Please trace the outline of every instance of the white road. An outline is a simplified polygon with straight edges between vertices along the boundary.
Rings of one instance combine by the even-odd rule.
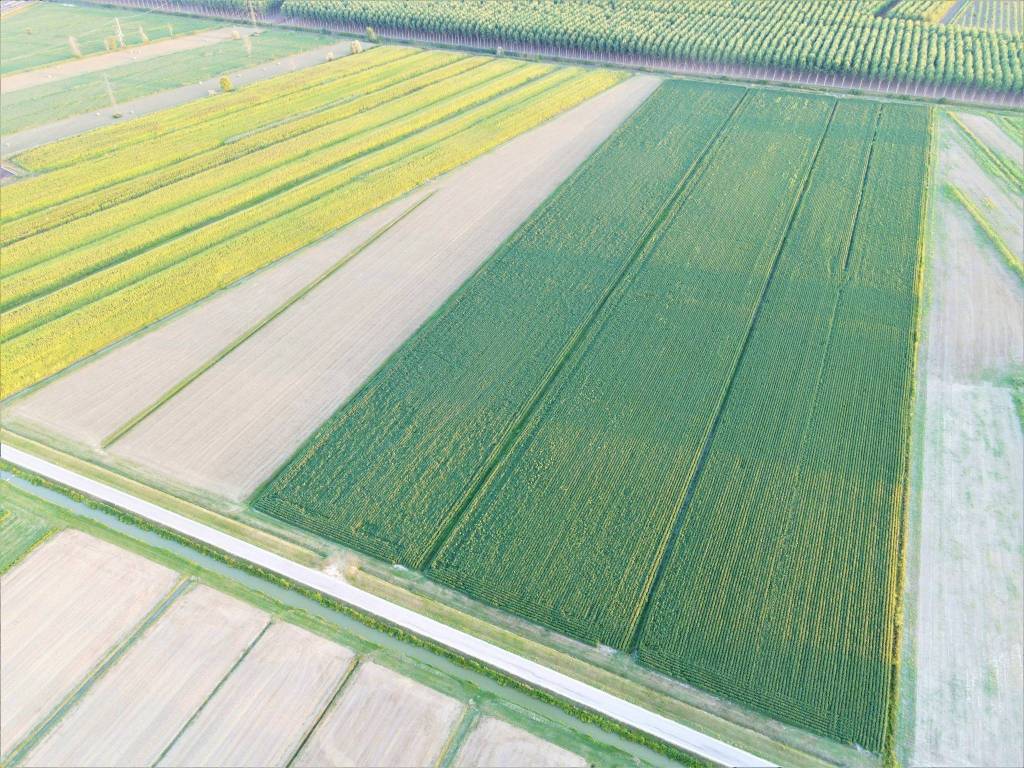
[[[7,445],[0,445],[0,458],[100,500],[124,509],[158,524],[313,589],[415,634],[427,638],[521,680],[606,716],[716,764],[733,767],[769,768],[772,763],[596,688],[348,584],[343,580],[304,566],[180,515]]]

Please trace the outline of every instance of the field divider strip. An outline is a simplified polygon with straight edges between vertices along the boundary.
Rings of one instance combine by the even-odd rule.
[[[94,684],[108,672],[146,631],[161,618],[175,601],[195,585],[195,581],[189,576],[183,576],[176,583],[172,590],[161,599],[132,631],[108,652],[78,686],[67,695],[11,752],[3,762],[4,766],[12,766],[16,764],[30,752],[88,692]]]
[[[448,739],[432,768],[453,768],[454,762],[467,738],[480,719],[481,714],[475,703],[471,700],[465,704],[465,709],[457,724],[451,731]]]
[[[780,239],[757,301],[751,313],[747,328],[734,360],[727,382],[721,393],[685,487],[671,526],[667,528],[656,555],[657,565],[652,569],[640,598],[630,626],[626,631],[626,646],[631,654],[636,652],[641,632],[650,610],[651,600],[663,576],[670,555],[674,550],[685,521],[685,513],[700,477],[739,370],[744,359],[771,285],[794,223],[800,210],[821,150],[838,106],[839,100],[835,100],[809,163],[800,190],[792,202],[787,222]]]
[[[501,464],[504,457],[517,442],[524,427],[574,352],[593,338],[588,332],[636,263],[641,262],[660,233],[670,214],[685,202],[692,187],[691,180],[701,176],[706,166],[704,160],[720,145],[733,120],[750,93],[748,88],[737,101],[714,135],[708,141],[642,232],[635,246],[592,309],[571,335],[541,379],[538,385],[492,449],[452,511],[447,522],[432,536],[424,553],[416,559],[412,568],[423,571],[435,558],[446,541],[457,528],[465,513]]]
[[[849,280],[848,270],[850,258],[856,238],[862,208],[864,191],[866,187],[873,157],[883,108],[879,106],[876,115],[874,131],[857,200],[856,214],[853,221],[853,225],[844,255],[842,267],[843,285]]]
[[[342,674],[336,689],[329,699],[323,710],[319,714],[300,740],[297,746],[285,764],[287,768],[291,767],[323,720],[333,709],[342,695],[349,682],[354,676],[357,669],[363,660],[357,655]]]
[[[208,360],[190,373],[160,396],[155,402],[143,410],[101,441],[100,447],[106,449],[137,426],[224,358],[268,325],[372,245],[429,199],[438,190],[431,190],[390,222],[380,228],[367,239],[349,251],[332,265],[309,283],[290,296],[261,320],[246,330]]]
[[[517,100],[495,112],[474,117],[471,122],[460,127],[427,146],[413,149],[406,154],[356,175],[324,194],[330,194],[432,152],[439,146],[490,121],[494,121],[513,111],[525,108],[548,94],[585,77],[582,72],[565,78],[552,77],[563,71],[557,70],[541,75],[481,103],[476,104],[392,142],[374,148],[340,164],[332,172],[364,158],[397,146],[406,141],[412,142],[429,131],[439,129],[477,110],[483,110],[495,100],[511,96],[525,88],[547,79],[554,80],[544,90],[524,98],[520,95]],[[268,219],[259,218],[198,250],[177,257],[129,280],[99,295],[76,301],[71,306],[36,319],[11,332],[0,331],[0,340],[8,342],[93,303],[115,294],[268,224]],[[311,197],[274,214],[274,219],[293,214],[304,208],[317,205],[321,201],[321,197]],[[90,275],[85,275],[75,281],[35,298],[40,299],[73,285]],[[166,244],[193,234],[196,229],[179,234],[159,244]],[[206,224],[210,226],[233,215],[244,213],[254,206],[250,206]],[[323,180],[323,175],[319,174],[305,180],[300,186],[316,183]],[[145,251],[104,268],[115,267],[145,253]],[[290,185],[281,195],[296,189],[297,185]],[[271,202],[273,197],[260,202]]]
[[[209,694],[151,764],[156,767],[204,710],[209,703],[227,682],[270,628],[274,625],[275,621],[271,617],[241,653],[225,674],[214,687]]]

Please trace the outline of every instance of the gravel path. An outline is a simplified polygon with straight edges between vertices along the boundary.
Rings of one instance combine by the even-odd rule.
[[[618,721],[719,765],[758,768],[769,768],[774,764],[594,687],[355,587],[341,579],[296,563],[205,525],[7,445],[0,445],[0,456],[17,465],[105,502],[115,505],[151,521],[336,599],[355,608],[484,663],[502,672]]]
[[[120,114],[123,121],[190,102],[207,96],[211,90],[219,91],[219,77],[213,77],[196,84],[160,92],[98,111],[75,116],[53,123],[32,128],[0,138],[0,157],[7,158],[41,145],[79,134],[111,124],[114,114]],[[349,54],[351,41],[346,39],[330,45],[317,48],[254,67],[228,74],[236,89],[272,77],[323,63],[329,54],[339,58]],[[363,42],[364,51],[373,46]]]

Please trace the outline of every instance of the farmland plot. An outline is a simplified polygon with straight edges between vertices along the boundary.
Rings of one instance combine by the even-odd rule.
[[[916,309],[915,283],[926,159],[927,110],[888,106],[881,110],[872,142],[872,121],[843,104],[848,121],[835,123],[780,256],[732,381],[681,507],[677,542],[668,554],[639,642],[640,659],[661,670],[817,731],[879,752],[883,743],[895,643]],[[703,622],[683,622],[679,616],[709,616]],[[753,653],[748,639],[757,636],[759,649]]]
[[[1024,289],[988,239],[957,202],[939,193],[933,197],[928,278],[928,310],[922,347],[923,410],[919,484],[914,495],[920,506],[920,523],[911,528],[910,545],[918,566],[908,572],[909,627],[903,664],[914,671],[902,689],[901,715],[906,712],[903,765],[1010,765],[1024,762],[1024,670],[1020,667],[1024,643],[1024,566],[1021,517],[1024,504],[1024,440],[1005,375],[1024,367]],[[959,135],[941,122],[934,189],[963,174]]]
[[[584,759],[495,718],[485,717],[476,725],[460,750],[454,764],[460,768],[504,768],[508,766],[519,768],[554,768],[558,767],[573,768],[585,768],[588,764]]]
[[[0,668],[0,753],[5,757],[69,693],[78,685],[111,648],[128,635],[173,587],[178,575],[168,569],[77,531],[65,531],[53,537],[0,579],[3,601],[0,622],[4,662]]]
[[[285,765],[328,704],[352,662],[355,654],[342,646],[288,624],[275,623],[261,638],[196,717],[176,739],[159,763],[163,766],[260,766]]]
[[[636,157],[611,140],[310,441],[254,501],[256,508],[377,556],[419,568],[472,596],[583,639],[637,652],[641,661],[678,678],[824,735],[881,751],[891,684],[916,307],[915,287],[928,112],[920,109],[751,91],[672,83],[663,87],[622,131]],[[632,160],[645,170],[641,189],[614,168]],[[671,122],[652,144],[644,140],[664,109]],[[764,625],[764,643],[752,649],[757,621]],[[575,283],[572,268],[582,265],[587,278]],[[698,627],[680,618],[706,617]]]
[[[318,432],[254,501],[258,508],[340,542],[413,567],[423,566],[433,542],[453,515],[453,509],[566,345],[628,261],[664,201],[712,141],[744,94],[740,88],[703,86],[679,81],[664,84],[549,200]],[[638,165],[655,156],[661,159],[642,174],[634,173]]]
[[[266,625],[267,617],[251,606],[200,585],[173,603],[165,615],[132,644],[119,661],[92,685],[85,694],[21,763],[27,766],[129,766],[152,765]]]
[[[459,702],[371,662],[361,664],[346,684],[338,701],[324,716],[293,763],[296,767],[338,765],[380,768],[414,765],[434,765],[442,755],[462,709]]]
[[[249,496],[432,313],[529,214],[658,83],[652,78],[632,78],[430,185],[433,195],[314,291],[108,448],[113,455],[176,481],[238,499]],[[27,400],[24,411],[39,412],[51,388],[66,393],[58,417],[46,413],[46,420],[58,428],[81,423],[80,413],[118,408],[105,397],[91,403],[85,392],[124,391],[124,399],[145,407],[130,371],[138,359],[131,347],[153,349],[148,366],[183,373],[173,360],[193,353],[187,348],[169,358],[145,337],[109,356],[125,362],[112,367],[103,358],[92,364],[94,376],[74,372]],[[345,232],[287,260],[312,258],[317,252],[343,257],[355,244]],[[181,323],[203,330],[200,335],[220,335],[204,308],[196,308],[195,318]],[[135,415],[124,412],[120,423],[108,423],[105,431],[91,436],[95,443]],[[229,306],[243,305],[242,314],[248,314],[247,300],[238,295]],[[82,388],[81,378],[91,378],[98,386]]]
[[[412,189],[613,85],[622,75],[441,53],[409,55],[380,74],[367,62],[404,53],[379,49],[332,64],[333,80],[286,98],[271,99],[243,113],[252,131],[238,136],[238,113],[202,121],[196,115],[170,134],[136,142],[139,126],[126,124],[126,141],[99,157],[91,145],[82,150],[91,160],[67,167],[67,154],[54,161],[50,146],[26,159],[38,166],[48,162],[61,166],[13,187],[5,197],[4,309],[0,315],[1,361],[6,371],[0,396],[7,396],[286,255]],[[391,86],[367,93],[367,78],[390,78]],[[284,122],[304,101],[310,113]],[[344,77],[353,67],[365,69],[361,77]]]

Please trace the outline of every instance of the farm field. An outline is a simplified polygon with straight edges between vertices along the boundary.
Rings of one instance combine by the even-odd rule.
[[[634,77],[435,182],[420,195],[364,217],[350,227],[166,325],[57,380],[11,408],[11,416],[107,449],[112,456],[182,483],[241,500],[249,495],[452,293],[529,214],[659,83],[652,78]],[[308,281],[346,259],[388,225],[389,229],[322,285],[111,444],[107,440],[174,387],[300,288],[299,272]],[[299,402],[291,396],[297,387],[305,393]]]
[[[4,19],[0,40],[0,75],[42,67],[76,58],[69,43],[69,35],[74,38],[83,57],[107,53],[106,40],[117,34],[115,19],[119,20],[125,45],[129,47],[140,46],[178,35],[186,35],[221,25],[209,19],[160,13],[147,10],[118,9],[70,3],[37,2]]]
[[[110,648],[118,644],[174,587],[178,576],[165,568],[75,531],[65,531],[52,538],[0,578],[5,608],[0,614],[4,659],[0,689],[2,717],[0,753],[6,761],[13,747],[28,735],[33,726],[79,684]]]
[[[587,764],[583,759],[495,718],[484,718],[478,722],[460,750],[454,764],[460,768],[503,768],[510,765],[519,768],[584,768]]]
[[[43,520],[31,512],[20,507],[14,499],[0,498],[0,574],[4,573],[25,556],[37,545],[53,532],[52,528]]]
[[[1016,764],[1024,760],[1022,737],[1024,620],[1019,598],[1024,588],[1021,530],[1024,496],[1022,423],[1014,409],[1014,390],[1007,377],[1024,369],[1024,283],[1008,266],[1003,255],[958,201],[939,191],[948,183],[966,191],[980,212],[992,213],[979,192],[982,180],[994,183],[978,165],[963,162],[967,139],[947,117],[939,120],[927,284],[928,313],[925,319],[921,369],[922,380],[920,479],[913,498],[917,517],[911,529],[912,567],[908,575],[908,632],[904,666],[914,672],[905,682],[901,762],[908,766]]]
[[[146,125],[166,125],[170,115],[149,122],[145,117],[112,131],[107,154],[96,156],[97,141],[76,153],[81,138],[50,145],[22,156],[28,168],[46,173],[11,186],[5,197],[4,309],[0,315],[1,357],[6,373],[0,394],[7,396],[319,238],[367,212],[611,86],[623,76],[443,53],[379,48],[323,66],[323,83],[303,88],[311,76],[306,70],[293,78],[302,95],[285,98],[288,83],[277,82],[264,103],[245,113],[249,130],[239,136],[234,105],[257,97],[248,90],[210,105],[213,114],[200,115],[190,108],[172,132],[139,141]],[[123,159],[141,152],[150,160],[126,166]],[[304,101],[309,114],[296,115]]]
[[[419,713],[426,720],[403,719],[400,729],[410,743],[422,743],[433,757],[462,754],[464,747],[480,754],[507,754],[519,744],[530,754],[558,755],[564,765],[651,766],[648,762],[499,699],[477,686],[445,677],[444,662],[429,656],[420,660],[392,641],[386,649],[359,635],[344,634],[351,647],[337,642],[328,623],[196,566],[183,551],[170,556],[162,544],[139,544],[123,526],[119,535],[3,479],[3,499],[42,516],[52,526],[68,526],[4,575],[4,710],[6,739],[10,696],[24,697],[28,680],[6,676],[11,659],[33,672],[32,682],[44,689],[50,677],[66,677],[66,670],[50,666],[65,649],[55,634],[33,636],[34,643],[21,642],[24,627],[37,611],[73,605],[86,579],[113,596],[108,579],[125,591],[124,574],[142,564],[166,578],[167,593],[150,615],[133,615],[126,637],[107,636],[108,645],[86,644],[93,655],[74,683],[75,695],[31,712],[32,736],[12,735],[5,747],[5,765],[287,765],[311,742],[328,751],[347,744],[354,750],[317,765],[353,765],[359,748],[352,738],[371,738],[382,719]],[[481,728],[457,730],[453,716],[464,715]],[[53,630],[65,625],[67,608],[53,612]],[[345,732],[344,724],[366,723],[356,734]],[[80,629],[63,641],[65,645],[85,636]],[[363,747],[380,749],[385,739]],[[333,737],[337,727],[343,728],[340,742]],[[145,558],[157,557],[171,569]],[[577,756],[572,749],[580,749],[590,757]],[[46,601],[34,590],[45,589]],[[190,574],[179,578],[179,566]],[[76,526],[92,526],[87,534]],[[258,606],[246,601],[259,596]],[[84,607],[96,610],[95,600]]]
[[[380,557],[425,570],[441,582],[570,635],[638,653],[646,664],[834,738],[881,750],[890,681],[916,301],[914,291],[928,131],[928,110],[667,82],[614,139],[463,287],[310,441],[254,501],[256,508]],[[740,568],[723,574],[716,565],[764,548],[769,520],[812,536],[799,553],[777,540],[778,585],[756,594]],[[707,624],[705,637],[678,617],[709,610],[724,620],[778,621],[778,643],[751,654],[745,628]],[[822,491],[835,494],[825,510],[853,502],[871,513],[828,521],[838,534],[826,542],[813,537]],[[835,413],[851,392],[870,386],[886,409],[873,416]],[[608,188],[615,168],[646,156],[645,189]],[[835,635],[829,655],[783,635],[789,625]],[[759,520],[749,518],[744,494],[790,488]],[[869,382],[857,378],[854,349],[867,343],[878,357]],[[769,362],[799,327],[801,355],[782,368]],[[760,398],[770,429],[744,419],[747,398]],[[830,439],[838,430],[873,435],[850,443],[853,455]],[[829,465],[864,474],[828,488]],[[815,563],[835,551],[836,568],[802,573],[799,562]],[[752,484],[715,489],[745,464]],[[786,458],[808,451],[803,463],[823,469],[802,476]],[[825,605],[797,601],[797,576]],[[691,333],[693,327],[716,329],[713,346]],[[584,290],[570,282],[580,261],[587,267]],[[592,242],[611,230],[622,251]],[[691,546],[722,547],[716,554],[686,556]],[[782,652],[788,662],[773,680],[770,662]],[[785,674],[809,681],[795,694]],[[796,328],[788,310],[807,303]],[[842,584],[848,603],[827,597]],[[805,408],[787,422],[795,396]],[[855,597],[845,589],[850,580],[863,585]],[[886,617],[876,622],[843,618],[853,615]],[[864,312],[879,315],[879,322],[864,326]]]
[[[285,765],[292,755],[294,748],[313,728],[352,664],[354,655],[350,650],[289,624],[275,623],[176,739],[160,760],[160,766],[186,766],[221,764],[237,766]]]
[[[299,768],[315,768],[326,765],[382,766],[435,765],[443,755],[450,735],[463,713],[458,701],[416,683],[372,662],[360,664],[346,684],[336,703],[325,713],[316,729],[297,755],[293,764]]]
[[[124,60],[116,66],[99,72],[84,71],[55,82],[44,81],[42,74],[35,70],[7,78],[35,76],[41,83],[4,94],[4,107],[0,115],[0,134],[7,135],[84,113],[118,104],[128,104],[121,110],[126,112],[133,101],[142,97],[221,75],[230,75],[236,70],[255,66],[332,42],[333,38],[323,35],[284,29],[267,29],[254,36],[248,28],[239,30],[217,29],[151,45],[177,44],[183,48],[185,42],[197,38],[207,42],[197,49],[175,51],[166,49],[157,57],[133,62],[142,53],[131,49],[74,62],[78,66],[112,56],[125,56]],[[238,40],[232,37],[233,32],[240,34]]]

